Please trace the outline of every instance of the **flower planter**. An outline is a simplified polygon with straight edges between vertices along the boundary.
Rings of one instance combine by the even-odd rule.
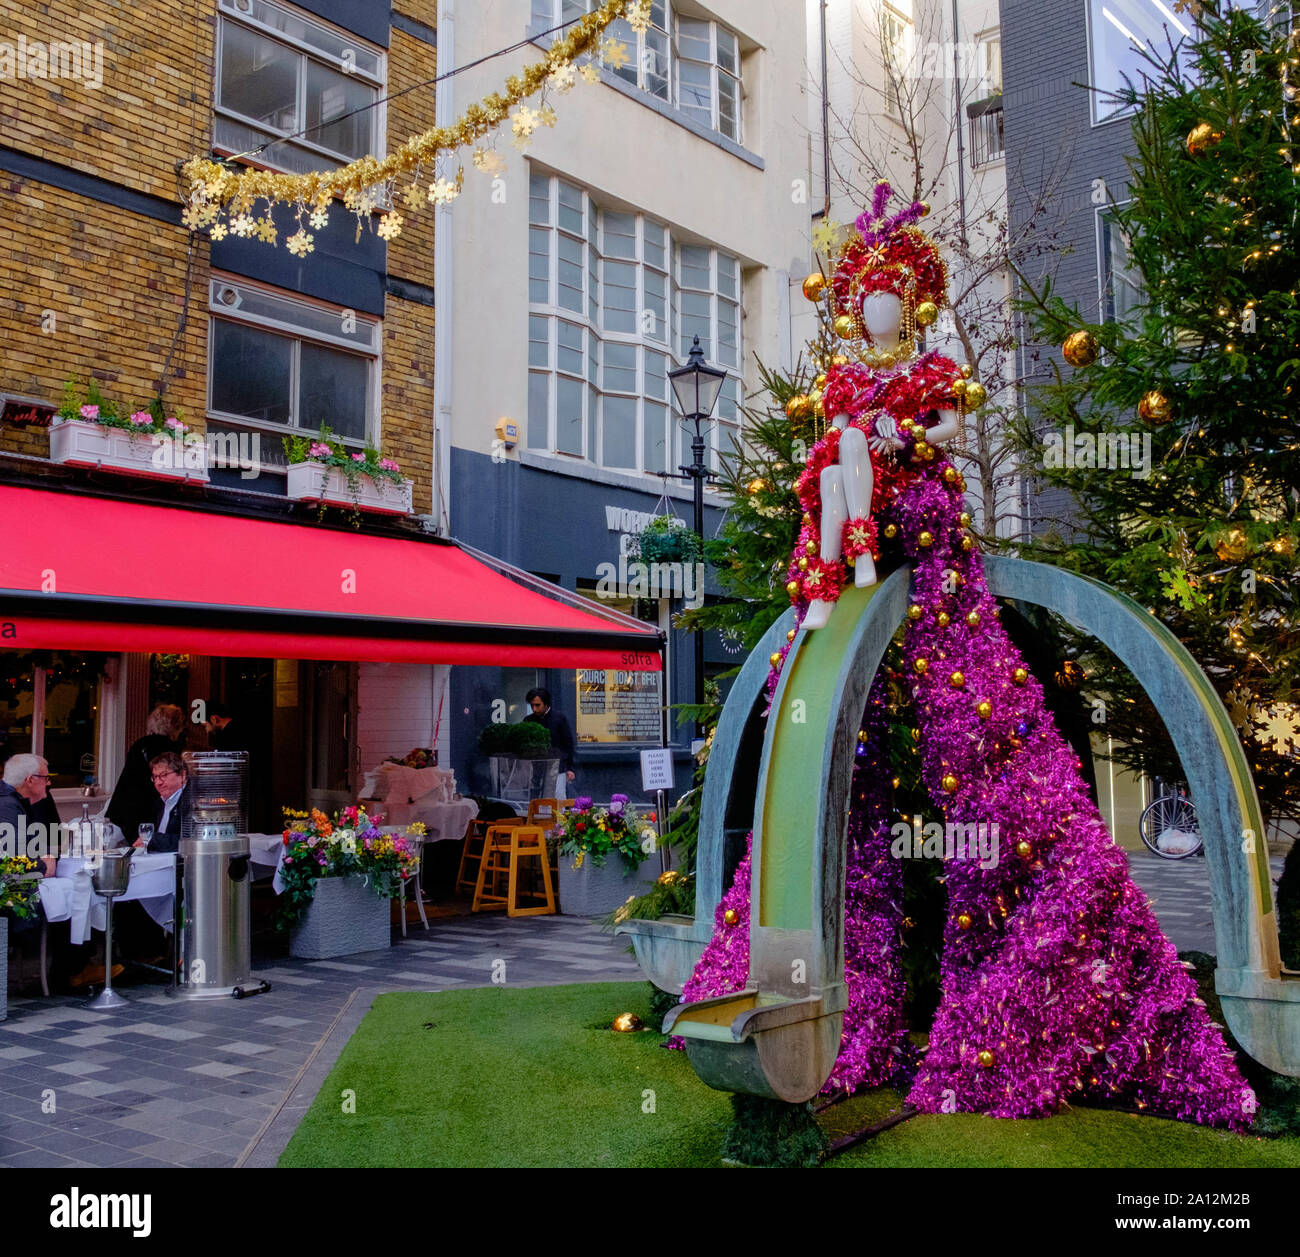
[[[543,758],[531,759],[508,756],[489,756],[491,795],[499,799],[522,802],[537,798],[554,798],[562,762],[561,758]]]
[[[91,420],[77,419],[58,419],[49,428],[50,457],[53,462],[79,467],[106,468],[148,478],[176,481],[208,482],[206,442],[196,439],[177,445],[169,439],[164,446],[151,435],[133,434],[125,430],[103,426]]]
[[[0,914],[0,1021],[7,1019],[8,939],[8,919]]]
[[[313,900],[299,923],[290,933],[290,952],[292,956],[307,959],[325,959],[337,956],[385,949],[391,946],[390,900],[379,896],[363,876],[323,877],[316,880]]]
[[[645,861],[635,873],[629,873],[623,858],[614,851],[607,856],[604,868],[595,866],[588,854],[578,870],[573,867],[574,857],[559,854],[559,882],[560,910],[562,914],[589,917],[606,915],[621,906],[629,897],[646,893],[659,873],[658,858]]]
[[[345,472],[340,468],[309,461],[289,464],[287,471],[287,496],[292,499],[309,502],[321,502],[346,508],[393,515],[408,515],[412,513],[412,483],[409,479],[397,483],[387,480],[374,480],[364,475],[357,478],[355,492]]]

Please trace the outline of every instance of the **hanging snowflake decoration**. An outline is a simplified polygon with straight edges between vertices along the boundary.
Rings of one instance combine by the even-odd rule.
[[[598,67],[593,62],[589,62],[580,67],[580,72],[585,81],[590,84],[594,85],[600,82],[600,75]]]
[[[428,201],[436,205],[448,204],[458,196],[461,189],[462,181],[460,177],[455,181],[440,177],[430,184],[427,195]]]
[[[614,38],[606,38],[601,44],[601,55],[605,63],[616,71],[621,69],[628,64],[630,57],[627,44]]]
[[[559,66],[552,70],[547,80],[548,86],[561,94],[567,93],[576,83],[576,71],[574,65],[570,63]]]
[[[286,248],[295,256],[302,257],[314,250],[313,236],[301,228],[286,240]]]
[[[505,159],[497,151],[480,147],[475,149],[472,158],[474,166],[484,173],[494,176],[504,173],[507,167]]]
[[[832,219],[823,218],[812,231],[812,243],[815,251],[824,254],[831,254],[839,244],[843,229],[842,225]]]
[[[239,213],[230,221],[230,230],[237,237],[247,237],[253,234],[256,228],[256,223],[252,216],[246,213]]]
[[[400,234],[403,221],[402,215],[395,211],[390,211],[382,216],[377,231],[380,237],[386,241],[393,239]]]
[[[531,136],[538,126],[538,113],[529,106],[525,105],[520,107],[512,119],[512,131],[517,138],[525,138]]]
[[[213,224],[210,230],[210,238],[215,241],[219,241],[224,239],[228,233],[228,229],[225,223],[218,222]]]
[[[626,20],[631,29],[638,34],[644,34],[650,25],[651,19],[651,9],[650,0],[635,0],[635,2],[629,5],[626,15]]]
[[[324,206],[317,206],[307,221],[314,230],[322,230],[328,225],[328,209]]]
[[[427,198],[424,188],[417,182],[407,187],[402,198],[408,210],[413,213],[417,211],[426,204]]]
[[[264,216],[256,220],[255,233],[262,242],[270,244],[275,244],[278,234],[276,226],[269,216]]]

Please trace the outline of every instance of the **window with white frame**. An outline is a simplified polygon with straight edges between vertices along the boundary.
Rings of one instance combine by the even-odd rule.
[[[1130,257],[1129,240],[1112,209],[1098,210],[1099,276],[1102,322],[1126,322],[1134,310],[1145,302],[1145,289],[1141,273]]]
[[[884,105],[888,116],[901,119],[902,113],[901,85],[906,71],[908,51],[909,24],[903,17],[886,7],[880,9],[880,27],[881,49],[884,83]]]
[[[726,434],[739,428],[740,268],[737,258],[703,245],[675,242],[666,224],[630,211],[599,208],[579,186],[536,171],[530,181],[530,272],[528,448],[582,457],[604,467],[651,474],[674,469],[682,459],[668,378],[675,347],[683,359],[697,333],[708,359],[730,371],[712,428],[711,458],[731,452]]]
[[[979,95],[986,97],[1001,93],[1003,88],[1000,29],[979,34],[976,39],[976,48],[980,80],[979,87]]]
[[[208,431],[263,431],[281,434],[293,428],[308,433],[327,427],[337,437],[358,447],[375,439],[379,389],[380,321],[354,312],[307,302],[291,295],[228,277],[214,277],[210,284],[209,311]],[[279,440],[259,442],[267,463],[283,461]]]
[[[644,32],[636,33],[624,18],[615,19],[608,29],[609,36],[627,46],[628,63],[611,71],[630,84],[663,101],[673,103],[680,112],[701,125],[739,143],[742,135],[742,75],[738,35],[722,24],[702,18],[676,16],[668,0],[651,0],[649,25]],[[551,31],[599,7],[600,0],[531,0],[531,24]]]
[[[256,157],[257,163],[295,173],[331,169],[383,148],[381,105],[387,61],[383,53],[358,39],[274,0],[219,0],[216,41],[214,148],[226,154],[246,153],[272,141]]]

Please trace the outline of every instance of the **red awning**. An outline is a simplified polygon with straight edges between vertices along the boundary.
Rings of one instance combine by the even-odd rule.
[[[69,491],[0,486],[0,648],[167,652],[235,656],[659,671],[659,631],[534,579],[529,587],[445,540],[392,537],[232,514],[213,509],[157,505]]]

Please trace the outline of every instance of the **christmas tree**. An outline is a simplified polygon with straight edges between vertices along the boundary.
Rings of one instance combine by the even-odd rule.
[[[1288,29],[1239,9],[1181,5],[1197,15],[1192,36],[1163,52],[1150,49],[1144,79],[1117,94],[1116,102],[1135,109],[1128,199],[1108,210],[1141,285],[1128,312],[1101,325],[1089,324],[1045,287],[1036,292],[1022,279],[1038,341],[1062,346],[1064,366],[1053,358],[1053,381],[1035,391],[1018,435],[1030,472],[1070,492],[1073,509],[1023,548],[1024,556],[1100,577],[1136,599],[1175,631],[1215,684],[1244,742],[1267,818],[1300,817],[1300,760],[1296,755],[1294,703],[1300,660],[1295,594],[1300,522],[1300,308],[1297,304],[1300,149],[1295,85],[1300,82],[1300,40]],[[1090,688],[1104,699],[1105,726],[1121,763],[1173,782],[1184,775],[1160,716],[1130,674],[1104,652],[1090,656]],[[1284,926],[1284,950],[1300,962],[1300,928]]]

